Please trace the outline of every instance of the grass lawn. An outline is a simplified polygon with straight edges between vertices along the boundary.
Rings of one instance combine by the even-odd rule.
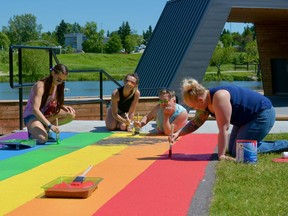
[[[130,73],[134,73],[142,55],[141,53],[133,54],[106,54],[84,53],[77,53],[75,54],[58,54],[57,57],[60,63],[66,64],[69,70],[90,69],[102,69],[112,76],[115,80],[121,80],[126,74]],[[248,78],[256,75],[252,67],[250,71],[240,70],[236,72],[230,72],[234,70],[234,64],[226,64],[221,67],[222,71],[222,80],[227,80],[231,81],[236,80],[252,80]],[[69,79],[74,81],[79,80],[99,80],[99,76],[98,73],[82,73],[78,74],[72,73],[69,75]],[[216,74],[217,68],[214,66],[209,66],[205,75],[204,80],[208,81],[217,80]],[[9,66],[8,62],[5,64],[0,62],[0,70],[5,74],[9,75]],[[9,76],[0,77],[0,82],[9,82]],[[18,70],[17,65],[17,57],[14,63],[14,69],[16,75]],[[43,71],[44,75],[47,71]]]
[[[210,209],[210,215],[270,215],[288,215],[288,209],[287,203],[288,197],[288,163],[278,163],[272,162],[272,159],[281,157],[280,153],[274,153],[272,154],[258,154],[258,162],[254,165],[222,161],[216,165],[216,180],[213,191],[212,203]],[[288,135],[287,132],[282,134],[273,134],[269,135],[264,139],[269,140],[277,140],[288,139]]]

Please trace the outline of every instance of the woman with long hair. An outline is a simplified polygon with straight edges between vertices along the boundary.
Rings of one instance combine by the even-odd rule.
[[[107,116],[105,121],[107,129],[111,131],[116,130],[131,131],[130,122],[133,121],[135,112],[140,96],[140,92],[138,89],[139,78],[138,78],[137,74],[127,74],[124,78],[124,86],[115,89],[112,93],[111,98],[111,102],[107,109]]]
[[[50,75],[36,82],[32,88],[30,94],[27,104],[24,111],[24,122],[28,130],[28,134],[29,138],[37,140],[37,144],[43,144],[48,141],[48,136],[50,130],[56,133],[60,132],[58,125],[56,123],[56,119],[58,120],[58,124],[61,125],[68,123],[75,118],[75,111],[72,107],[64,105],[64,95],[65,81],[68,75],[68,70],[66,66],[62,64],[58,64],[50,69]]]

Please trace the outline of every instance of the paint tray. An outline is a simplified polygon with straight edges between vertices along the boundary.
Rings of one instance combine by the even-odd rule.
[[[86,177],[84,181],[80,184],[72,184],[75,177],[60,177],[42,186],[45,192],[45,196],[47,197],[66,198],[86,198],[90,196],[95,190],[98,186],[99,182],[103,180],[103,178],[99,177]]]
[[[5,145],[13,148],[14,147],[15,149],[26,148],[31,148],[36,146],[36,139],[12,139],[8,140],[0,140],[0,144],[3,145]]]

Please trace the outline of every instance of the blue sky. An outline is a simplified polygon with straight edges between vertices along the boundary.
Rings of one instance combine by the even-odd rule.
[[[167,0],[101,0],[103,1],[95,0],[81,0],[83,1],[75,0],[9,0],[4,2],[6,4],[1,4],[0,17],[0,27],[2,31],[2,26],[8,26],[9,19],[16,15],[33,14],[37,19],[37,24],[41,24],[43,28],[41,32],[54,31],[56,26],[59,25],[62,19],[66,22],[72,24],[76,22],[83,26],[88,22],[95,21],[98,26],[98,30],[103,29],[107,32],[108,30],[111,32],[119,29],[123,22],[128,21],[131,28],[139,34],[147,30],[150,24],[154,30],[154,28],[166,4]],[[241,32],[246,24],[233,24],[231,26],[232,31]],[[227,28],[230,29],[230,24],[226,24]]]

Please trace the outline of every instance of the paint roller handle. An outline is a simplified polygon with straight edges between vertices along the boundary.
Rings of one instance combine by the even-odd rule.
[[[132,131],[134,126],[134,122],[133,121],[132,122],[130,118],[129,120],[129,117],[127,113],[125,111],[125,114],[126,120],[130,123],[125,125],[127,125],[127,131],[130,132]]]
[[[58,145],[60,141],[59,135],[60,136],[59,124],[58,119],[57,117],[56,119],[56,125],[57,129],[55,130],[56,136],[56,141]]]
[[[174,131],[174,124],[171,124],[171,131],[169,137],[168,135],[168,140],[169,144],[171,144],[172,145],[174,141],[173,137]]]
[[[172,155],[172,144],[173,144],[170,140],[169,143],[169,156],[171,159]],[[174,124],[171,124],[171,132],[169,136],[171,140],[172,135],[173,137],[174,128]]]
[[[87,173],[91,170],[92,166],[91,164],[90,166],[80,175],[84,177],[84,175],[85,177]]]
[[[86,174],[91,170],[92,166],[91,164],[83,173],[75,178],[71,184],[72,185],[77,186],[84,182],[85,178],[86,178]]]

